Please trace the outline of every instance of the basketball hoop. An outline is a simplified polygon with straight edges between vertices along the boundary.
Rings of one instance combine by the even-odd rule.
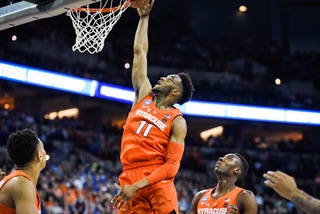
[[[105,0],[103,4],[100,0],[100,7],[95,9],[91,8],[87,5],[86,7],[78,8],[68,11],[67,14],[72,20],[73,26],[75,29],[76,35],[76,39],[75,43],[72,48],[73,52],[77,50],[82,53],[87,51],[91,54],[101,52],[104,46],[104,42],[107,37],[109,33],[120,18],[122,14],[130,5],[129,0],[109,0]],[[118,5],[114,2],[119,1]]]

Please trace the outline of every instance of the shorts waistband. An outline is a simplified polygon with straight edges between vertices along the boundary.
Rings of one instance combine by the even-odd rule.
[[[153,160],[151,161],[145,161],[133,163],[131,164],[123,165],[123,170],[127,170],[136,168],[150,166],[157,165],[161,165],[165,163],[163,160]]]

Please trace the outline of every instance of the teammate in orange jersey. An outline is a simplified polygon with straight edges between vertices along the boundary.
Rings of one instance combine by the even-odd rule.
[[[123,173],[119,176],[120,186],[116,185],[120,190],[118,194],[111,200],[115,207],[119,209],[117,213],[154,213],[159,214],[178,213],[177,206],[178,206],[176,190],[174,186],[173,180],[179,168],[184,149],[184,140],[187,132],[186,123],[179,109],[176,109],[173,105],[177,103],[182,104],[191,98],[193,90],[193,86],[189,76],[183,73],[162,77],[152,89],[147,73],[148,30],[149,14],[155,1],[152,1],[142,8],[137,9],[140,16],[140,20],[136,32],[134,46],[134,55],[132,75],[132,81],[135,92],[135,98],[130,112],[127,119],[122,139],[121,150],[121,160],[123,167]]]
[[[24,129],[24,130],[13,133],[9,138],[7,142],[7,150],[10,157],[14,162],[16,166],[14,171],[13,171],[2,179],[0,183],[0,214],[32,214],[41,213],[40,198],[36,188],[37,182],[40,172],[46,166],[46,152],[42,143],[35,132],[29,129]]]
[[[248,171],[248,163],[240,154],[236,153],[232,153],[219,158],[219,161],[216,163],[214,171],[218,179],[218,183],[216,187],[211,189],[201,191],[196,194],[192,202],[191,207],[191,214],[220,213],[257,214],[257,205],[254,194],[250,191],[235,186],[236,181]]]

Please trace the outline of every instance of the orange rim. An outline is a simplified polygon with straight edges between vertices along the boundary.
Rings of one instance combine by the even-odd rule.
[[[86,12],[88,11],[92,13],[99,12],[101,11],[103,13],[107,13],[112,11],[113,12],[119,10],[123,7],[128,7],[130,5],[129,1],[126,1],[123,5],[111,8],[97,9],[89,8],[85,8],[81,7],[70,10],[73,12],[80,11]]]

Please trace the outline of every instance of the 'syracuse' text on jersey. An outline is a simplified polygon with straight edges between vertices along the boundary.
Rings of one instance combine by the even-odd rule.
[[[120,156],[123,166],[129,165],[137,162],[150,161],[161,161],[165,162],[165,158],[167,149],[167,145],[169,141],[171,133],[171,126],[173,119],[177,116],[182,116],[180,110],[175,108],[170,110],[159,110],[155,105],[153,101],[154,95],[149,95],[140,100],[129,113],[124,130],[121,145],[121,154]]]
[[[0,192],[2,188],[11,178],[18,176],[22,176],[29,180],[31,182],[30,178],[22,171],[18,170],[14,170],[8,175],[3,178],[0,183]],[[0,204],[0,214],[16,214],[16,210],[12,208],[5,206],[2,204]],[[41,203],[39,195],[35,186],[36,196],[37,196],[36,200],[36,204],[38,209],[38,213],[40,214],[41,212]]]
[[[228,205],[231,204],[237,206],[236,199],[239,193],[243,191],[244,190],[243,188],[235,187],[234,189],[227,194],[216,200],[212,198],[212,194],[215,188],[210,189],[206,191],[206,192],[199,201],[197,207],[197,214],[225,214],[227,210]],[[240,214],[239,210],[237,214]]]

